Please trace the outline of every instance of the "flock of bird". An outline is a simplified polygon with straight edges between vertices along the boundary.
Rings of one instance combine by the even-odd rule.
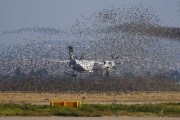
[[[37,27],[33,28],[24,28],[12,31],[6,31],[1,33],[1,37],[10,35],[28,33],[32,36],[36,34],[35,40],[29,40],[29,38],[23,38],[26,40],[21,44],[15,44],[4,49],[0,55],[0,79],[8,79],[8,80],[24,78],[32,78],[38,80],[54,78],[70,79],[70,77],[65,75],[65,71],[70,69],[67,62],[58,62],[60,61],[69,59],[68,50],[64,47],[68,45],[79,46],[78,48],[74,48],[75,54],[78,56],[83,55],[83,59],[110,60],[119,60],[122,64],[118,66],[112,75],[112,77],[117,76],[122,76],[127,73],[130,73],[138,76],[141,75],[145,75],[148,73],[166,72],[168,70],[173,70],[177,71],[180,70],[180,41],[180,28],[173,28],[159,25],[164,21],[156,15],[156,11],[153,7],[141,5],[133,5],[125,6],[122,8],[110,8],[99,12],[95,12],[88,19],[82,15],[83,21],[76,20],[75,24],[69,29],[63,30],[47,27],[41,28]],[[87,77],[83,78],[87,80]]]

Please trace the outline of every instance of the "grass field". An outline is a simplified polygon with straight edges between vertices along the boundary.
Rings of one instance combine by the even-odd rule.
[[[12,92],[1,92],[0,95],[0,103],[40,103],[49,102],[53,100],[80,100],[83,102],[90,102],[95,103],[100,102],[113,103],[115,99],[118,103],[124,102],[169,102],[180,103],[180,92],[131,92],[115,94],[111,93],[94,94],[86,93],[81,94],[65,93],[30,93]]]
[[[180,117],[180,92],[129,92],[116,94],[112,93],[101,93],[96,94],[88,93],[77,94],[69,93],[31,93],[11,92],[0,92],[0,116],[115,116],[117,112],[119,116],[161,116],[176,117]],[[84,103],[93,103],[91,104],[82,104],[82,108],[75,108],[57,107],[53,107],[49,105],[36,105],[39,103],[48,103],[52,100],[80,100]],[[118,104],[120,103],[127,103],[132,102],[138,103],[139,102],[142,104]],[[112,104],[116,99],[117,104]],[[97,104],[98,102],[104,104]],[[143,104],[144,101],[147,104]],[[151,104],[152,101],[155,104]]]
[[[46,105],[42,105],[22,104],[14,104],[8,103],[10,104],[0,104],[0,116],[69,116],[84,117],[82,116],[91,117],[111,116],[115,116],[117,113],[119,117],[120,116],[132,116],[145,117],[149,116],[170,117],[180,117],[180,104],[176,103],[171,103],[151,104],[144,104],[124,105],[120,104],[112,105],[114,104],[109,105],[95,104],[83,104],[81,108],[71,108],[61,107],[57,107]]]

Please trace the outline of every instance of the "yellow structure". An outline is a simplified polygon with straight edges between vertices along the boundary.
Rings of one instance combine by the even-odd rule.
[[[65,106],[71,108],[80,108],[81,106],[81,101],[59,101],[55,100],[57,101],[51,101],[50,104],[52,106],[62,106],[60,107]]]

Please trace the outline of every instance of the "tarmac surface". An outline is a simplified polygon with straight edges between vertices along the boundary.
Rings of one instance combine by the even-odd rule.
[[[119,119],[120,120],[179,120],[180,118],[176,118],[168,117],[170,118],[162,117],[157,118],[153,117],[120,117],[122,116],[118,117],[18,117],[14,116],[16,117],[0,117],[0,120],[115,120]]]

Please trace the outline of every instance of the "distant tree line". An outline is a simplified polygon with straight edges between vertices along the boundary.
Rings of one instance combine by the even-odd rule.
[[[56,76],[48,75],[48,73],[46,69],[40,69],[36,71],[32,71],[27,75],[21,72],[19,68],[17,68],[15,72],[14,76],[8,77],[10,76],[1,76],[0,81],[0,90],[1,92],[6,91],[11,91],[32,92],[59,92],[78,92],[76,93],[85,92],[99,93],[108,92],[112,92],[119,93],[117,92],[138,91],[180,91],[180,75],[178,71],[169,71],[169,73],[158,73],[153,75],[135,76],[134,74],[130,73],[125,73],[121,76],[103,77],[97,77],[91,76],[79,79],[79,78],[72,79],[72,77],[70,76]]]

